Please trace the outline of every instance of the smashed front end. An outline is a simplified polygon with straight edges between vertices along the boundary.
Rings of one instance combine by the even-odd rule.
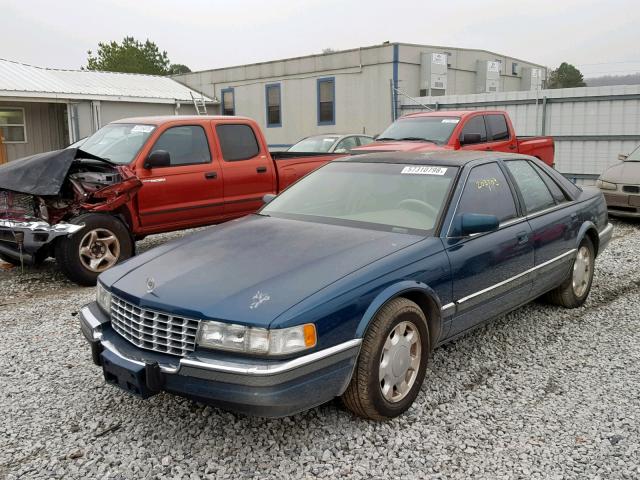
[[[0,168],[0,257],[15,263],[34,264],[53,254],[52,248],[57,238],[70,235],[82,229],[83,225],[73,220],[81,214],[89,212],[109,212],[117,210],[130,201],[135,193],[142,187],[142,183],[128,167],[116,165],[77,149],[70,149],[37,155],[13,162]]]

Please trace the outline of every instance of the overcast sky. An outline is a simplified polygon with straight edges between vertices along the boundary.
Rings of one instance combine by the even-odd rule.
[[[319,53],[325,48],[344,49],[377,44],[387,41],[485,49],[553,67],[564,61],[575,64],[588,76],[640,72],[640,0],[634,0],[514,0],[383,0],[350,1],[344,0],[207,0],[83,0],[0,0],[0,57],[40,66],[76,69],[86,64],[87,50],[96,50],[99,41],[121,40],[127,34],[142,40],[149,38],[167,52],[172,63],[187,64],[193,71]]]

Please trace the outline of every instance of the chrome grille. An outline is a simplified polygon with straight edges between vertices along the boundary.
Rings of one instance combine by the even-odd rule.
[[[111,323],[114,330],[130,342],[141,348],[174,355],[183,356],[190,352],[194,351],[199,322],[198,320],[177,316],[138,307],[118,297],[113,296],[111,306]]]

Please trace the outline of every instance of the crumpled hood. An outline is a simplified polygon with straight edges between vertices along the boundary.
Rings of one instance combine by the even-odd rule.
[[[351,154],[358,154],[393,151],[410,152],[423,152],[446,150],[452,150],[452,147],[447,145],[437,145],[429,142],[407,141],[384,141],[382,142],[374,142],[362,147],[355,148],[351,150]]]
[[[178,242],[155,257],[146,253],[147,260],[142,264],[133,260],[113,269],[108,278],[113,279],[115,273],[120,278],[112,284],[112,291],[130,301],[152,309],[198,318],[220,319],[245,324],[266,327],[279,315],[317,291],[343,277],[374,261],[423,239],[419,236],[259,216],[255,215],[197,233],[187,240]],[[152,279],[156,286],[152,293],[147,292],[148,279]]]
[[[74,160],[79,159],[105,160],[76,148],[66,149],[42,153],[16,160],[0,166],[0,189],[40,196],[53,196],[59,194],[65,179]]]
[[[630,161],[626,161],[614,165],[605,170],[600,177],[602,180],[619,184],[640,185],[640,162]]]

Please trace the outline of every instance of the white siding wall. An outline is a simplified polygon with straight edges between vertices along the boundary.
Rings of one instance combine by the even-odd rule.
[[[609,166],[618,162],[618,153],[628,153],[640,143],[640,85],[625,86],[592,87],[546,90],[535,92],[509,92],[494,94],[466,95],[456,95],[436,97],[422,97],[417,100],[426,105],[438,104],[440,109],[495,109],[508,111],[518,135],[549,135],[554,136],[556,146],[555,159],[557,169],[563,173],[598,175]],[[412,101],[404,99],[402,107],[403,114],[420,110]],[[542,102],[545,96],[548,101],[545,109]]]

